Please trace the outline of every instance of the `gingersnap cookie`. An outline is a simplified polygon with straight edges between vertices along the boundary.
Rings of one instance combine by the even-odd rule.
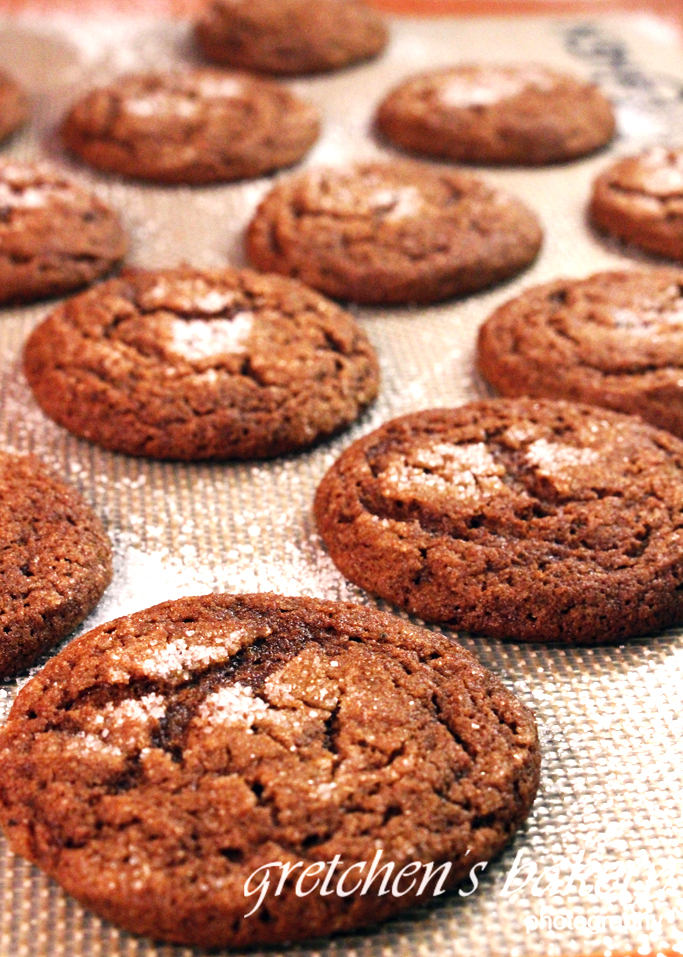
[[[387,95],[377,114],[377,126],[393,143],[411,152],[463,162],[510,165],[542,165],[571,160],[601,148],[612,139],[615,129],[614,113],[608,100],[594,84],[539,66],[462,65],[423,74],[405,81]]]
[[[258,268],[296,277],[334,298],[370,304],[395,303],[427,303],[477,291],[517,274],[535,259],[543,239],[538,220],[520,201],[463,172],[427,167],[414,163],[390,163],[370,162],[344,169],[326,168],[304,171],[277,184],[260,205],[248,229],[247,244],[249,258]]]
[[[25,164],[13,161],[0,164],[0,303],[24,302],[61,294],[89,284],[112,269],[126,252],[126,239],[121,225],[115,213],[96,197],[56,170],[43,164]]]
[[[216,63],[269,74],[294,75],[331,71],[375,56],[386,46],[387,30],[382,18],[361,0],[210,0],[196,26],[196,37],[204,54]]]
[[[601,231],[648,252],[683,262],[683,151],[654,146],[641,155],[623,158],[604,171],[595,181],[589,211],[592,222]]]
[[[663,269],[644,271],[599,273],[584,280],[558,280],[529,290],[497,309],[480,330],[478,346],[478,365],[485,378],[504,395],[571,399],[641,416],[649,422],[683,437],[683,270]]]
[[[92,167],[129,177],[165,183],[197,184],[251,178],[293,164],[305,155],[317,138],[320,126],[317,111],[281,85],[242,74],[210,70],[181,71],[123,76],[107,87],[94,90],[72,108],[62,126],[62,136],[67,147]]]
[[[539,747],[533,715],[500,682],[454,641],[359,605],[264,594],[179,599],[108,623],[73,641],[21,690],[0,735],[0,820],[13,850],[29,859],[100,916],[134,933],[189,946],[239,948],[329,934],[383,919],[460,882],[475,864],[498,855],[530,810],[539,780]]]
[[[349,314],[298,282],[229,268],[204,271],[185,267],[159,271],[131,271],[59,306],[31,335],[25,347],[24,370],[36,399],[46,414],[75,434],[110,449],[133,455],[186,460],[221,458],[263,458],[303,449],[349,425],[377,395],[379,373],[376,355],[364,332]]]
[[[0,142],[5,140],[25,123],[28,113],[28,102],[26,96],[14,80],[4,72],[0,70]]]
[[[497,638],[589,644],[622,640],[667,628],[683,620],[683,442],[635,418],[582,405],[529,399],[480,401],[457,409],[434,409],[395,419],[349,447],[325,476],[316,494],[315,513],[320,533],[335,564],[348,579],[422,618]]]
[[[98,518],[74,490],[51,476],[37,458],[0,452],[0,641],[0,677],[4,678],[28,667],[45,651],[70,633],[95,607],[112,577],[111,546]]]

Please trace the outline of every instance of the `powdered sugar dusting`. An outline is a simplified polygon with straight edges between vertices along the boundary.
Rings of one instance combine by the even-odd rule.
[[[419,214],[424,206],[422,196],[418,188],[410,186],[393,189],[379,189],[372,194],[370,201],[374,211],[382,214],[386,220],[392,221],[411,218]]]
[[[614,324],[617,328],[626,328],[632,333],[653,334],[653,326],[660,325],[664,326],[669,325],[673,326],[683,324],[683,301],[677,287],[673,287],[668,291],[671,301],[662,307],[654,303],[650,304],[644,303],[633,309],[628,308],[614,309],[611,313]]]
[[[268,704],[260,698],[254,696],[252,689],[239,683],[225,686],[207,696],[200,709],[196,720],[204,726],[204,731],[209,733],[217,726],[242,726],[245,730],[250,731],[255,721],[269,710]]]
[[[173,640],[140,663],[141,671],[149,677],[165,679],[189,676],[194,669],[201,668],[205,669],[212,664],[226,660],[239,649],[244,633],[242,629],[229,630],[226,623],[225,628],[226,642],[210,645],[193,643],[186,638],[180,638]]]
[[[9,163],[0,166],[0,208],[19,209],[31,209],[44,207],[53,197],[72,202],[77,195],[73,185],[65,180],[55,179],[53,171],[43,166],[44,178],[41,177],[41,165],[37,164],[37,168],[25,167],[20,164]]]
[[[464,500],[486,499],[495,494],[506,491],[506,487],[500,478],[506,473],[504,467],[496,462],[484,443],[475,443],[467,445],[457,445],[449,443],[436,443],[419,449],[412,453],[409,461],[397,456],[382,475],[380,481],[383,493],[404,495],[408,493],[419,494],[428,490]]]
[[[176,319],[171,322],[171,348],[177,354],[191,361],[196,361],[226,353],[231,354],[246,352],[246,342],[251,332],[254,319],[253,314],[247,311],[238,313],[231,318],[206,320],[200,319]]]
[[[545,92],[551,91],[556,84],[555,78],[544,70],[531,68],[512,72],[504,69],[488,68],[481,71],[474,71],[470,74],[463,74],[455,78],[449,79],[439,92],[441,101],[448,106],[463,108],[491,105],[521,94],[525,89],[532,88]]]
[[[123,99],[122,104],[124,111],[130,115],[142,118],[172,116],[187,118],[195,116],[201,108],[201,102],[181,93],[157,91],[144,96],[127,98]]]
[[[545,439],[540,439],[531,444],[526,453],[526,458],[529,464],[544,474],[553,475],[569,468],[575,468],[593,464],[600,460],[600,454],[595,450],[588,448],[578,448],[561,443],[549,442]]]
[[[116,705],[111,703],[107,704],[104,710],[104,721],[114,727],[122,725],[128,722],[133,722],[139,724],[146,724],[152,721],[157,721],[164,716],[166,709],[165,701],[161,695],[152,693],[137,699],[127,699]]]
[[[123,752],[119,747],[106,742],[98,735],[84,732],[80,732],[60,741],[60,748],[68,753],[74,753],[82,758],[86,759],[90,756],[98,755],[113,757],[123,757]]]
[[[647,191],[660,195],[683,192],[683,150],[671,150],[658,146],[647,150],[643,156],[642,161],[644,172],[644,184]]]
[[[202,95],[208,98],[218,99],[223,98],[228,99],[240,97],[244,91],[244,86],[241,81],[233,77],[223,77],[212,75],[205,75],[198,78],[196,85],[197,88]]]
[[[193,315],[216,316],[234,307],[238,297],[234,290],[217,288],[204,278],[198,276],[191,278],[161,278],[155,284],[141,295],[141,303],[144,309],[164,309]]]

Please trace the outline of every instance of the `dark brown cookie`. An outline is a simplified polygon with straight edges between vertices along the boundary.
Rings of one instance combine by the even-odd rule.
[[[655,147],[640,155],[621,159],[606,170],[595,181],[589,211],[592,222],[599,230],[651,253],[683,261],[683,151]]]
[[[114,212],[97,198],[57,171],[42,164],[25,164],[8,162],[0,164],[0,303],[30,301],[67,292],[88,284],[108,272],[125,254],[126,240],[120,223]]]
[[[373,57],[383,49],[387,41],[387,30],[380,16],[361,0],[210,0],[196,26],[196,37],[205,55],[214,62],[269,74],[297,75],[335,70]]]
[[[305,448],[350,424],[376,396],[379,376],[376,355],[363,331],[350,315],[308,288],[291,280],[232,269],[204,271],[183,267],[164,271],[131,271],[61,305],[29,336],[24,355],[24,370],[36,398],[46,414],[74,433],[104,447],[134,455],[189,460],[216,458],[263,458]]]
[[[382,132],[395,144],[409,151],[424,155],[474,163],[535,166],[570,160],[597,150],[613,138],[616,121],[610,103],[595,85],[541,66],[464,65],[423,74],[405,81],[388,95],[379,108],[377,123]]]
[[[106,88],[95,89],[73,107],[62,125],[62,135],[67,147],[92,167],[130,177],[165,183],[197,184],[255,177],[296,162],[309,150],[319,134],[318,112],[281,85],[242,74],[208,70],[130,75],[119,79]]]
[[[414,904],[427,864],[451,866],[443,887],[462,881],[474,864],[496,856],[529,812],[539,781],[539,746],[533,716],[500,682],[452,640],[359,605],[266,595],[213,595],[169,602],[100,627],[72,642],[21,690],[0,736],[0,818],[13,850],[30,859],[96,913],[133,932],[186,945],[242,947],[334,933],[387,917]],[[391,865],[389,891],[379,895],[383,874],[364,893],[353,885],[369,879],[372,863]],[[439,880],[433,875],[420,900],[429,901]],[[269,875],[271,883],[259,906],[258,884]],[[326,892],[321,883],[336,860]]]
[[[581,644],[621,640],[670,627],[683,619],[683,442],[633,417],[564,402],[502,399],[422,412],[391,421],[347,449],[325,477],[316,494],[315,511],[319,530],[334,562],[348,579],[423,618],[494,637],[525,641],[557,641]]]
[[[10,76],[0,70],[0,142],[5,140],[25,123],[28,113],[28,101],[24,93]]]
[[[530,289],[498,309],[479,330],[478,362],[481,372],[503,395],[560,398],[578,401],[639,415],[651,423],[683,437],[683,270],[659,270],[599,273],[585,280],[559,280]]]
[[[414,163],[383,163],[373,162],[342,169],[328,168],[309,170],[279,182],[261,204],[248,230],[247,244],[250,260],[259,268],[296,277],[332,297],[369,304],[437,301],[482,289],[516,274],[534,260],[543,239],[537,219],[522,203],[466,173],[427,167]]]
[[[11,675],[31,665],[43,652],[69,634],[94,608],[111,579],[111,546],[98,518],[74,490],[51,476],[37,458],[0,454],[0,677]]]

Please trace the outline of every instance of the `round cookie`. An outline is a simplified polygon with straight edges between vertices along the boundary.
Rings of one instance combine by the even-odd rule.
[[[377,395],[379,373],[376,355],[364,332],[350,315],[308,288],[291,280],[232,269],[205,271],[184,267],[163,271],[131,271],[63,304],[33,331],[25,347],[24,370],[37,401],[49,416],[75,434],[110,449],[135,455],[186,460],[270,457],[305,448],[349,425]]]
[[[26,164],[13,162],[0,163],[0,303],[31,301],[68,292],[88,284],[110,271],[126,252],[126,239],[116,214],[96,197],[56,170],[43,164]]]
[[[683,270],[663,269],[659,270],[599,273],[584,280],[558,280],[529,290],[496,310],[479,331],[478,364],[483,376],[505,396],[532,396],[575,400],[641,416],[649,422],[683,437]]]
[[[210,0],[196,26],[196,38],[205,55],[213,62],[267,74],[298,75],[335,70],[373,57],[386,46],[387,30],[380,16],[361,0]]]
[[[414,904],[427,864],[452,866],[428,882],[420,900],[430,900],[440,877],[446,889],[463,879],[474,864],[497,855],[530,811],[539,779],[539,747],[533,716],[500,682],[454,641],[362,606],[265,594],[240,596],[212,595],[169,602],[102,626],[73,641],[21,690],[0,736],[0,820],[13,850],[29,858],[97,914],[135,933],[190,946],[243,948],[348,930],[394,914]],[[354,885],[370,879],[372,862],[390,869],[397,892],[379,894],[383,873],[362,893]],[[269,875],[269,885],[259,905],[259,884]],[[336,860],[326,891],[322,879]]]
[[[513,276],[532,262],[541,246],[542,231],[534,215],[518,200],[463,172],[427,167],[413,163],[388,163],[370,162],[344,169],[326,168],[304,171],[277,184],[261,203],[248,229],[247,246],[250,261],[260,269],[294,276],[334,298],[370,304],[428,303],[476,291]]]
[[[194,70],[180,72],[127,75],[103,88],[93,90],[73,107],[62,125],[62,136],[67,147],[92,167],[129,177],[169,184],[198,184],[252,178],[292,164],[305,155],[317,138],[319,130],[318,112],[283,86],[243,74],[211,70]]]
[[[683,442],[632,417],[567,402],[528,399],[480,401],[457,409],[430,410],[395,419],[348,448],[323,479],[316,496],[315,511],[319,531],[335,564],[349,580],[423,618],[496,638],[588,644],[617,641],[667,628],[683,619]]]
[[[28,667],[45,651],[70,633],[95,607],[112,577],[111,546],[98,518],[73,489],[52,477],[35,457],[0,454],[0,677],[4,678]]]
[[[26,96],[13,79],[0,70],[0,142],[5,140],[25,123],[28,113],[28,104]]]
[[[571,160],[599,149],[612,139],[615,129],[615,119],[610,103],[595,85],[541,66],[463,65],[423,74],[405,81],[389,93],[380,106],[377,116],[378,128],[395,144],[411,152],[463,162],[490,164],[536,166]]]
[[[595,182],[589,208],[590,219],[599,230],[651,253],[677,260],[683,261],[683,149],[678,150],[654,147],[640,155],[621,159],[598,176]]]

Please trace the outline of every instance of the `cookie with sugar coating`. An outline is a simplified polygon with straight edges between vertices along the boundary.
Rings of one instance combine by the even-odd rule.
[[[594,84],[540,65],[485,65],[467,64],[422,74],[404,81],[386,96],[377,113],[377,126],[392,143],[412,153],[470,163],[535,166],[567,161],[586,155],[606,145],[615,133],[615,117],[609,101]]]
[[[88,164],[104,171],[161,183],[198,184],[252,178],[295,163],[306,154],[319,135],[319,119],[317,110],[281,85],[245,74],[205,69],[128,75],[117,79],[107,87],[95,89],[74,105],[62,124],[61,133],[66,146]]]
[[[133,455],[185,460],[265,458],[304,449],[348,426],[377,395],[379,376],[377,356],[364,331],[347,312],[297,281],[230,268],[205,270],[181,267],[155,271],[131,271],[61,305],[30,335],[24,350],[24,371],[38,403],[49,416],[75,434],[110,449]]]
[[[332,71],[375,57],[385,47],[388,37],[387,28],[379,14],[362,0],[209,0],[195,28],[198,43],[208,59],[220,64],[268,74],[297,75]]]
[[[335,564],[350,581],[424,619],[496,638],[578,644],[618,641],[664,629],[683,621],[683,441],[634,417],[569,402],[520,398],[478,402],[454,409],[433,409],[392,420],[347,448],[322,480],[315,498],[315,514],[320,534]]]
[[[252,264],[261,269],[296,277],[333,298],[369,304],[429,303],[478,291],[519,273],[535,259],[542,243],[542,230],[534,214],[519,200],[462,171],[447,170],[411,162],[364,162],[345,168],[308,169],[279,182],[263,200],[249,226],[247,236],[247,251]]]
[[[453,640],[360,605],[262,594],[182,598],[108,623],[75,640],[23,687],[0,734],[0,820],[13,850],[31,860],[95,913],[134,933],[189,946],[242,948],[349,930],[388,917],[432,896],[441,878],[443,888],[454,887],[477,863],[497,856],[529,813],[539,781],[539,744],[533,715],[499,680]],[[379,849],[379,866],[388,866],[394,893],[380,893],[384,873],[370,880]],[[322,871],[335,861],[328,892],[321,893]],[[271,884],[259,903],[259,885],[267,875]],[[430,878],[427,865],[443,869]]]

